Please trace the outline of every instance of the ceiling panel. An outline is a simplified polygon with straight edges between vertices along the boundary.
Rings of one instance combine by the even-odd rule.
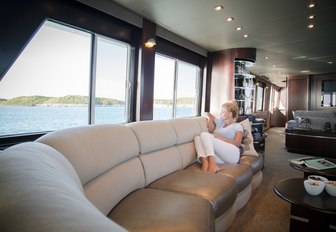
[[[289,75],[302,75],[302,70],[312,70],[308,74],[336,72],[336,12],[336,0],[322,0],[316,1],[317,5],[314,9],[307,9],[308,0],[256,0],[252,1],[248,0],[96,0],[116,3],[145,18],[200,46],[209,51],[217,51],[231,48],[244,47],[253,47],[257,49],[257,63],[251,70],[256,74],[265,76],[280,86],[286,85],[283,81]],[[313,13],[316,17],[313,21],[317,26],[311,30],[307,29],[308,20],[307,16]],[[213,9],[218,4],[224,5],[224,10],[217,12]],[[234,17],[233,22],[225,22],[228,16]],[[234,29],[238,26],[242,26],[243,30],[238,32]],[[250,35],[246,40],[242,35],[246,33]],[[269,59],[265,60],[266,55]]]

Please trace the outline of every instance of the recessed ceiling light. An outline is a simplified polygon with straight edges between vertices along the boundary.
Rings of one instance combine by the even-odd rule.
[[[310,15],[309,14],[308,19],[315,19],[315,15]]]
[[[245,38],[249,37],[249,34],[244,34],[243,37]]]
[[[234,18],[232,17],[228,17],[227,16],[226,21],[230,22],[234,20]]]
[[[309,3],[307,7],[309,8],[313,8],[317,5],[314,3],[310,3],[310,5]]]
[[[214,7],[214,10],[219,11],[223,9],[224,7],[222,5],[218,5]]]
[[[333,64],[333,62],[331,61],[329,61],[328,64]]]
[[[313,29],[314,28],[314,24],[310,24],[307,26],[309,29]]]
[[[267,56],[265,56],[265,59],[268,60],[270,58]]]
[[[309,73],[311,71],[309,70],[302,70],[301,73]]]
[[[242,27],[240,26],[238,27],[236,27],[237,32],[238,31],[241,31],[242,29]]]
[[[292,57],[293,61],[294,60],[306,59],[308,57],[306,56],[301,55],[301,56]]]

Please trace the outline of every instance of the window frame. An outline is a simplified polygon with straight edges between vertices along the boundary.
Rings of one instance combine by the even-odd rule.
[[[192,65],[196,67],[197,71],[195,79],[195,102],[193,110],[195,112],[194,115],[184,116],[187,117],[194,117],[199,115],[200,109],[201,98],[200,94],[201,90],[201,74],[202,70],[197,65],[181,60],[178,59],[156,51],[155,56],[160,56],[166,59],[171,59],[174,63],[174,74],[172,98],[172,112],[170,117],[171,119],[176,118],[177,96],[178,85],[179,75],[179,66],[182,62],[188,65]],[[153,94],[153,105],[154,103],[155,97]],[[154,116],[154,105],[153,107],[153,118]],[[155,84],[155,79],[154,82]]]
[[[156,39],[157,40],[156,53],[188,63],[197,66],[199,69],[199,74],[197,86],[198,102],[195,104],[197,105],[195,114],[196,116],[200,116],[201,114],[203,94],[203,90],[205,90],[203,87],[205,79],[204,77],[204,73],[207,61],[207,58],[199,54],[185,48],[165,39],[161,37],[157,36]]]
[[[133,26],[127,23],[110,16],[106,17],[106,15],[102,16],[99,12],[88,17],[93,20],[82,25],[78,26],[76,20],[74,21],[68,18],[69,12],[67,15],[55,20],[53,17],[45,17],[37,27],[35,27],[35,31],[25,44],[24,47],[28,44],[35,34],[46,21],[49,21],[78,30],[86,32],[91,34],[91,38],[96,34],[100,36],[115,40],[116,41],[128,44],[130,48],[128,52],[128,58],[127,81],[126,85],[127,91],[126,97],[128,101],[127,108],[125,104],[126,115],[125,122],[131,122],[135,120],[136,116],[136,101],[137,78],[138,60],[139,56],[136,51],[139,50],[140,29]],[[0,150],[4,149],[10,146],[23,142],[32,141],[51,131],[41,131],[39,132],[23,133],[0,136]],[[92,107],[94,107],[94,101],[92,87],[92,66],[91,64],[90,73],[90,81],[89,79],[90,86],[89,90],[88,119],[88,125],[92,124],[94,116],[92,113]],[[102,28],[93,27],[95,21],[106,22],[106,25],[111,25],[112,31],[101,30]],[[24,49],[23,47],[14,58],[15,60],[11,63],[12,65]],[[93,63],[92,55],[90,63]],[[93,52],[92,45],[91,47],[91,53]],[[120,31],[126,32],[121,34]],[[6,71],[1,74],[5,75]],[[93,28],[95,30],[89,30]],[[12,67],[10,66],[8,70]]]

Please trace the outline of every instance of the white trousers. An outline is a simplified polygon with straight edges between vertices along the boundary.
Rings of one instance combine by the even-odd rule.
[[[217,164],[225,163],[234,164],[238,163],[240,156],[240,152],[239,148],[232,144],[226,142],[222,140],[216,138],[211,134],[207,132],[203,132],[199,135],[201,136],[196,136],[194,139],[195,146],[197,154],[198,161],[199,161],[201,156],[202,157],[214,156]]]

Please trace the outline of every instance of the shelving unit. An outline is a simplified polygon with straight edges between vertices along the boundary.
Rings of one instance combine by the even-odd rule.
[[[251,74],[249,70],[246,68],[253,66],[254,64],[253,62],[244,60],[235,60],[235,71],[234,82],[235,80],[234,89],[235,101],[237,102],[239,109],[239,115],[251,114],[253,112],[254,102],[255,80],[255,76]]]

